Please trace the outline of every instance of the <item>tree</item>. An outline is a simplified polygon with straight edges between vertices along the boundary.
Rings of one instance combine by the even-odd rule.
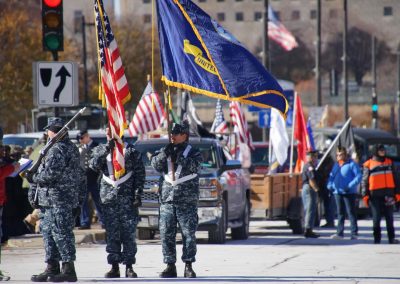
[[[363,78],[371,69],[372,45],[372,38],[371,34],[356,27],[352,27],[348,33],[348,43],[347,47],[348,67],[354,76],[354,78],[358,85],[361,86]],[[342,34],[338,34],[333,42],[329,43],[326,49],[323,53],[323,61],[322,66],[328,73],[331,69],[342,70],[343,42],[343,38]],[[381,41],[377,41],[376,50],[376,61],[378,65],[384,58],[390,54],[390,51],[385,42]]]
[[[0,37],[2,41],[0,48],[0,110],[1,124],[4,129],[5,133],[17,132],[20,125],[30,126],[31,110],[33,108],[32,75],[32,62],[44,60],[52,61],[51,53],[42,52],[41,31],[41,25],[40,18],[33,15],[40,15],[40,6],[38,1],[28,1],[8,0],[0,4]],[[66,41],[64,54],[70,57],[74,54],[72,46],[69,41]],[[65,56],[61,55],[59,60],[63,60]]]

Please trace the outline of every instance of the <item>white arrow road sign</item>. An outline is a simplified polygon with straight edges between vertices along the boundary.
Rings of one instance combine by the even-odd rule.
[[[54,62],[35,62],[33,65],[34,100],[34,104],[38,106],[75,106],[79,104],[78,83],[78,65],[74,62],[65,62],[58,61]]]

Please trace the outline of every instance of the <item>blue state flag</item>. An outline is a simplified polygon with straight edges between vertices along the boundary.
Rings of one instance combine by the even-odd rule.
[[[278,82],[267,71],[263,66],[249,51],[226,30],[190,0],[157,0],[158,27],[162,62],[163,74],[162,80],[168,85],[216,98],[244,103],[264,108],[274,107],[282,114],[286,114],[288,107],[287,100]]]

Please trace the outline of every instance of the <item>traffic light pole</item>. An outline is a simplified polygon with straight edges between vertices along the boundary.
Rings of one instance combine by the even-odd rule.
[[[343,39],[343,71],[344,91],[344,122],[345,120],[346,122],[349,117],[348,96],[348,80],[347,59],[347,37],[348,21],[347,4],[347,0],[343,0],[344,18]]]
[[[321,106],[322,104],[322,95],[321,91],[322,87],[321,76],[321,70],[320,66],[321,60],[321,0],[317,0],[317,31],[316,52],[316,71],[317,93],[317,106]]]
[[[376,44],[376,40],[375,36],[372,36],[372,47],[371,51],[372,71],[371,69],[372,77],[372,120],[371,127],[376,129],[377,127],[378,129],[378,100],[376,90]]]

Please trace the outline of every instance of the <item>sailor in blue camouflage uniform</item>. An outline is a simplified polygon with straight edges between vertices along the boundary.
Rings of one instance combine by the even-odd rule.
[[[47,267],[43,273],[37,275],[33,275],[31,279],[34,282],[76,282],[77,278],[74,266],[74,262],[76,259],[75,238],[73,233],[73,229],[75,224],[75,218],[79,207],[85,196],[86,184],[86,178],[83,170],[80,166],[80,161],[78,148],[71,142],[67,133],[63,138],[54,144],[43,159],[37,171],[33,176],[29,178],[32,184],[31,190],[36,190],[36,196],[37,200],[35,200],[35,194],[30,193],[29,198],[32,206],[41,208],[43,218],[41,224],[41,231],[43,236],[45,251],[45,260]],[[54,117],[49,119],[48,124],[45,128],[47,132],[50,140],[60,131],[64,124],[61,118]],[[62,262],[62,267],[61,272],[59,263],[60,259]]]
[[[125,173],[120,179],[116,180],[114,178],[111,155],[114,144],[109,128],[106,129],[107,133],[108,145],[100,145],[93,149],[92,158],[89,162],[89,167],[102,174],[100,185],[100,197],[102,205],[103,220],[105,224],[107,245],[106,250],[108,254],[107,260],[112,266],[111,270],[105,274],[106,278],[120,278],[119,262],[126,265],[125,277],[129,278],[136,278],[137,276],[132,267],[136,260],[135,256],[137,251],[136,239],[136,228],[138,221],[138,207],[141,206],[141,198],[143,191],[145,176],[145,170],[141,155],[134,147],[133,145],[125,144],[124,152],[125,164]]]
[[[189,126],[186,120],[179,124],[175,123],[171,130],[171,143],[154,154],[151,159],[151,164],[156,170],[164,175],[161,178],[160,203],[160,219],[159,223],[164,261],[167,265],[166,269],[159,276],[163,278],[172,278],[177,277],[175,262],[176,262],[176,242],[177,225],[178,223],[182,234],[183,249],[182,260],[185,264],[184,277],[191,278],[195,278],[196,274],[192,268],[192,262],[195,262],[196,248],[196,239],[195,234],[198,224],[198,217],[197,209],[199,197],[199,180],[198,173],[202,159],[200,152],[188,144],[189,134]],[[172,179],[172,172],[176,174]]]

